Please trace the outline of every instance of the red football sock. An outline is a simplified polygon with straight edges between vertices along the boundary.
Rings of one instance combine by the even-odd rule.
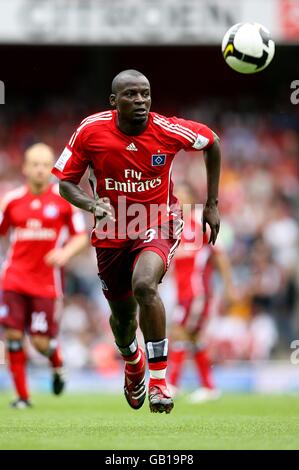
[[[148,365],[150,373],[149,387],[153,386],[158,385],[166,386],[166,378],[165,380],[167,365],[167,360],[162,360],[164,361],[154,362],[148,362]]]
[[[63,365],[63,361],[61,356],[61,352],[59,347],[56,347],[49,357],[49,360],[53,368],[61,368]]]
[[[174,350],[170,350],[169,357],[168,355],[170,374],[169,375],[169,383],[174,386],[177,386],[179,380],[181,376],[182,367],[185,360],[186,354],[186,350],[184,349],[172,349]]]
[[[214,388],[214,384],[212,378],[211,364],[206,350],[202,349],[203,350],[198,350],[194,355],[194,360],[196,364],[197,368],[203,387],[204,387],[212,389]]]
[[[9,360],[9,367],[13,380],[16,391],[19,397],[24,400],[28,400],[29,396],[27,385],[26,374],[26,357],[25,353],[23,349],[16,351],[7,351],[8,356]]]
[[[122,355],[123,358],[126,363],[126,367],[128,371],[135,371],[143,367],[144,363],[144,357],[139,348],[138,348],[135,353],[134,353],[130,355]]]

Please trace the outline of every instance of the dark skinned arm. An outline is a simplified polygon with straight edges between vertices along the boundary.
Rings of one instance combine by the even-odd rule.
[[[77,185],[69,181],[59,181],[59,191],[61,196],[65,199],[72,204],[77,207],[93,214],[99,220],[107,216],[107,218],[114,221],[115,220],[113,216],[112,209],[109,198],[102,198],[94,199],[91,197]]]
[[[210,225],[211,233],[209,243],[215,244],[220,226],[220,219],[217,204],[218,206],[218,193],[220,173],[221,156],[220,149],[219,138],[215,135],[215,140],[211,147],[208,148],[204,153],[207,176],[207,201],[204,208],[203,215],[203,231],[206,232],[206,224]]]

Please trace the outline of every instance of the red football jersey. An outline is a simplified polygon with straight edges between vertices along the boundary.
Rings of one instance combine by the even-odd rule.
[[[208,243],[208,233],[202,234],[202,240],[196,240],[195,233],[202,233],[202,225],[195,220],[197,219],[193,217],[185,222],[184,229],[181,238],[181,243],[174,259],[174,273],[177,290],[177,299],[179,304],[183,304],[201,295],[208,297],[210,293],[211,285],[211,279],[213,271],[212,256],[217,248]]]
[[[117,111],[107,111],[90,116],[83,121],[71,138],[52,171],[59,179],[69,181],[78,184],[85,171],[89,166],[91,183],[95,197],[109,197],[115,212],[116,222],[114,226],[109,222],[107,230],[108,236],[94,229],[92,235],[92,245],[99,247],[118,247],[125,243],[132,233],[143,233],[149,228],[167,221],[174,217],[173,208],[177,201],[172,192],[171,170],[175,154],[181,149],[190,150],[201,150],[206,149],[214,143],[214,134],[208,127],[202,124],[173,117],[167,118],[151,111],[145,131],[136,136],[125,135],[117,126]],[[133,222],[137,215],[141,215],[142,223],[136,226]]]
[[[4,235],[10,231],[10,247],[8,255],[3,267],[1,283],[2,289],[37,296],[55,298],[62,295],[61,270],[45,264],[45,257],[49,251],[62,246],[69,236],[85,232],[85,225],[83,215],[59,195],[58,186],[52,184],[44,192],[38,195],[32,194],[28,187],[24,186],[7,193],[1,202],[0,221],[0,235]]]

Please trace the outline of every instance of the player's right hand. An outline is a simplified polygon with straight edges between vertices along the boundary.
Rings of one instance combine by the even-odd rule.
[[[104,197],[94,201],[94,204],[92,208],[92,212],[94,215],[96,219],[100,220],[106,217],[110,220],[114,222],[115,222],[114,212],[113,208],[110,203],[110,199],[108,197]]]
[[[203,213],[202,224],[203,222],[203,233],[206,233],[206,229],[207,223],[210,227],[211,231],[210,237],[208,243],[212,243],[214,246],[219,232],[220,226],[220,219],[218,210],[217,205],[217,203],[209,203],[207,202],[204,208]]]

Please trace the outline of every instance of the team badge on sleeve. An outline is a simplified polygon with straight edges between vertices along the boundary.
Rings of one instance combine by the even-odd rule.
[[[56,168],[61,171],[63,171],[65,166],[67,162],[71,156],[72,155],[72,151],[66,147],[63,151],[55,164],[55,168]]]
[[[193,148],[200,150],[207,146],[209,142],[209,139],[206,137],[202,135],[198,134],[195,143],[193,144]]]
[[[164,154],[154,154],[156,155],[152,155],[152,166],[161,166],[165,165],[166,161],[166,155]]]

